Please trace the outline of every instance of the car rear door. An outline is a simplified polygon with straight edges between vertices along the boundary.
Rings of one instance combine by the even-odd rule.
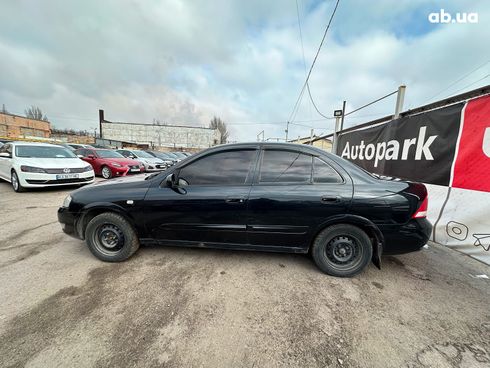
[[[346,173],[341,175],[340,170],[335,163],[322,156],[320,157],[294,149],[279,149],[265,146],[261,153],[259,161],[259,169],[254,181],[249,198],[248,231],[250,244],[257,246],[297,248],[298,252],[307,248],[320,225],[330,217],[344,214],[347,210],[352,198],[352,185],[349,177]]]
[[[225,244],[229,245],[248,244],[246,228],[247,203],[258,153],[257,147],[253,146],[245,149],[232,149],[209,154],[197,158],[175,172],[180,184],[178,188],[171,188],[164,181],[159,185],[150,188],[145,199],[145,207],[147,220],[146,224],[148,232],[153,238],[165,243],[196,245],[202,244],[207,245]]]

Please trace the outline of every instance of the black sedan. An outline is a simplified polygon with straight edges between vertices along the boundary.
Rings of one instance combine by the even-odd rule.
[[[65,232],[86,241],[91,252],[102,261],[116,262],[125,260],[135,253],[141,244],[159,244],[171,246],[216,248],[299,253],[310,253],[318,267],[328,274],[336,276],[351,276],[361,272],[372,260],[379,268],[381,254],[398,254],[419,250],[428,240],[432,227],[426,218],[428,196],[424,184],[377,178],[344,159],[310,146],[291,144],[251,143],[226,145],[205,150],[160,173],[156,173],[143,178],[126,178],[96,184],[75,191],[66,198],[57,215]]]

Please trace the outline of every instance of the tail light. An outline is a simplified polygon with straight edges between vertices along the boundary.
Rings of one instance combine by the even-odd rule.
[[[428,204],[428,195],[426,195],[421,204],[417,210],[412,217],[413,218],[424,218],[427,216]]]

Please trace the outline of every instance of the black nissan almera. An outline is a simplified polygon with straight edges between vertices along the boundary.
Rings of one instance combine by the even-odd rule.
[[[101,260],[112,262],[124,261],[136,252],[141,244],[160,244],[169,246],[198,247],[298,253],[310,253],[317,266],[327,274],[344,277],[352,276],[360,272],[372,261],[379,267],[381,254],[399,254],[418,250],[428,241],[432,226],[426,218],[428,198],[424,184],[377,178],[346,160],[310,146],[291,144],[256,143],[223,145],[205,150],[180,162],[166,171],[139,178],[125,178],[95,184],[75,191],[67,197],[57,214],[64,232],[86,241],[91,252]]]

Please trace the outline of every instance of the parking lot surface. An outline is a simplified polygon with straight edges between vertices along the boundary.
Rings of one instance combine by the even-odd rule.
[[[490,367],[490,280],[475,275],[490,274],[489,267],[457,252],[434,244],[418,253],[383,258],[382,271],[370,266],[367,271],[352,279],[333,278],[321,273],[308,256],[297,255],[162,247],[142,247],[136,255],[124,263],[114,264],[103,263],[92,256],[84,243],[63,234],[55,213],[63,199],[73,188],[41,190],[15,194],[7,182],[0,183],[0,367],[348,367]]]

